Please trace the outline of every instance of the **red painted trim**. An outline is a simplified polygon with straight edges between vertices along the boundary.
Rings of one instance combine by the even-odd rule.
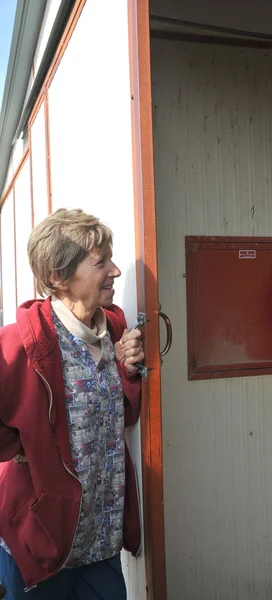
[[[32,230],[34,227],[34,205],[33,184],[33,175],[32,154],[32,131],[30,125],[28,128],[28,138],[29,148],[30,170],[30,192],[31,214],[31,224]],[[37,298],[37,294],[36,283],[35,277],[33,275],[33,298]]]
[[[2,208],[2,207],[10,193],[18,176],[24,165],[29,155],[29,147],[27,147],[17,168],[8,186],[1,199],[0,207]]]
[[[14,255],[15,275],[15,296],[16,308],[18,308],[18,295],[17,276],[17,258],[16,237],[16,214],[15,197],[16,193],[15,190],[15,185],[13,185],[13,211],[14,231]]]
[[[234,370],[224,371],[222,370],[218,371],[202,372],[200,373],[194,372],[187,378],[191,381],[198,380],[196,381],[212,379],[230,378],[241,377],[255,376],[272,375],[272,367],[269,368],[249,369]]]
[[[161,389],[160,376],[159,332],[159,313],[157,265],[155,191],[154,174],[152,110],[151,91],[149,13],[149,4],[147,0],[129,0],[129,28],[132,118],[133,158],[135,206],[135,221],[138,307],[146,313],[148,321],[145,331],[145,344],[146,366],[150,369],[148,378],[143,380],[143,394],[141,420],[144,525],[145,539],[145,557],[148,600],[166,600],[165,546],[164,537],[162,441]]]
[[[50,149],[50,142],[49,123],[48,100],[48,91],[46,88],[45,92],[44,103],[45,129],[45,139],[46,161],[47,187],[48,205],[48,215],[50,215],[52,211],[52,191],[51,172]]]
[[[199,248],[210,248],[217,243],[221,245],[225,243],[226,245],[232,243],[241,243],[246,250],[247,245],[252,249],[252,244],[256,243],[258,245],[264,243],[271,243],[272,247],[272,236],[267,237],[263,236],[262,237],[252,236],[190,236],[186,236],[185,239],[186,246],[186,250],[189,250],[192,244],[197,244]]]
[[[28,127],[32,127],[33,124],[36,118],[39,111],[44,100],[45,89],[44,86],[43,86],[37,99],[30,116],[29,119],[28,123]]]

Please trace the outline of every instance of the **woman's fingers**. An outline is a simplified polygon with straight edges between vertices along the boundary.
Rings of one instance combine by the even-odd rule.
[[[115,348],[116,358],[126,366],[130,371],[130,367],[134,372],[133,364],[143,362],[144,358],[144,354],[143,347],[141,339],[141,331],[137,330],[133,330],[129,331],[126,329],[123,334],[121,340],[115,344]]]
[[[144,352],[142,351],[134,355],[126,357],[125,364],[128,363],[128,364],[132,365],[135,363],[140,363],[144,361]]]
[[[129,347],[125,349],[125,354],[126,358],[133,357],[140,355],[143,351],[142,344],[140,343],[136,344],[138,345],[129,346]]]
[[[141,338],[141,331],[137,329],[129,331],[126,328],[123,333],[122,337],[120,341],[121,345],[123,346],[140,338]]]

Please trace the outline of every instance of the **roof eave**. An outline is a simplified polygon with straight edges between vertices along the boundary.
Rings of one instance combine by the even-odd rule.
[[[29,0],[19,0],[17,5],[10,52],[1,110],[0,119],[0,198],[4,187],[12,151],[12,144],[14,137],[23,108],[28,84],[30,76],[33,59],[46,5],[46,0],[40,0],[34,3]]]

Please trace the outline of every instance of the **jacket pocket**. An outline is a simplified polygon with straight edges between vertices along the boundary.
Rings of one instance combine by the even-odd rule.
[[[59,495],[42,493],[38,499],[36,499],[30,504],[25,505],[16,515],[12,520],[19,530],[19,534],[24,543],[28,548],[31,554],[36,561],[42,563],[46,568],[52,564],[61,553],[63,527],[65,527],[63,522],[62,509],[63,500]]]

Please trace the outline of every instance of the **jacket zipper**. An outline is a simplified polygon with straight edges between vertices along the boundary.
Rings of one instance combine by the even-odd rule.
[[[67,466],[64,461],[61,455],[60,455],[62,463],[67,472],[75,479],[80,483],[81,489],[80,508],[79,506],[78,518],[73,539],[70,550],[67,556],[58,570],[55,574],[59,573],[65,564],[68,560],[71,554],[78,526],[80,518],[82,505],[82,485],[78,478]],[[52,423],[51,418],[51,414],[53,402],[53,396],[51,388],[48,382],[40,372],[35,368],[36,373],[40,376],[46,386],[49,393],[50,402],[49,409],[49,421],[51,425]],[[29,588],[25,588],[25,592],[31,591],[33,588],[37,587],[37,584]]]
[[[49,407],[49,411],[48,415],[50,424],[52,425],[51,416],[53,401],[53,396],[51,388],[49,384],[43,375],[36,369],[35,370],[36,372],[40,377],[43,381],[49,393],[50,402]]]

